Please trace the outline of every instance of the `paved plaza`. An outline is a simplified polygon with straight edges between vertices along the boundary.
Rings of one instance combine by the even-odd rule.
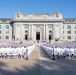
[[[0,75],[76,75],[76,60],[71,60],[65,59],[61,60],[63,59],[57,60],[57,59],[53,61],[54,60],[49,59],[51,58],[49,57],[41,50],[40,50],[37,46],[31,54],[30,53],[29,60],[19,59],[0,59]]]

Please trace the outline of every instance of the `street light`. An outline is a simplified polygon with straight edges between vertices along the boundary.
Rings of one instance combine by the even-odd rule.
[[[52,60],[55,60],[54,49],[53,47],[53,56]]]

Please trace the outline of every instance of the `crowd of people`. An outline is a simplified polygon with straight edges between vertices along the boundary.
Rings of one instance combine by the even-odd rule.
[[[52,58],[54,54],[55,59],[56,58],[61,59],[67,59],[65,58],[70,59],[74,59],[72,58],[76,59],[76,43],[56,43],[54,44],[45,44],[41,45],[41,49],[46,53]]]
[[[4,43],[6,44],[0,44],[0,58],[12,58],[10,59],[15,58],[22,58],[27,59],[29,55],[33,50],[35,46],[34,44],[15,44],[9,43],[11,44]]]

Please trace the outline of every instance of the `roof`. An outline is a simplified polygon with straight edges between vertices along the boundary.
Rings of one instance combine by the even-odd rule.
[[[64,22],[76,22],[76,18],[63,18]]]
[[[0,18],[1,22],[7,22],[7,21],[11,22],[12,18]]]

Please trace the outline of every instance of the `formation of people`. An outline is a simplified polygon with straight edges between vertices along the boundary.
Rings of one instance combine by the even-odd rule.
[[[33,44],[0,44],[0,58],[12,58],[10,59],[15,58],[19,58],[22,59],[20,58],[27,59],[29,55],[33,50],[35,47],[35,45]]]
[[[46,53],[52,58],[54,54],[55,59],[56,58],[61,59],[62,58],[63,59],[67,58],[68,59],[75,58],[76,60],[76,43],[63,43],[59,44],[57,43],[55,44],[45,44],[41,46],[42,50]]]

